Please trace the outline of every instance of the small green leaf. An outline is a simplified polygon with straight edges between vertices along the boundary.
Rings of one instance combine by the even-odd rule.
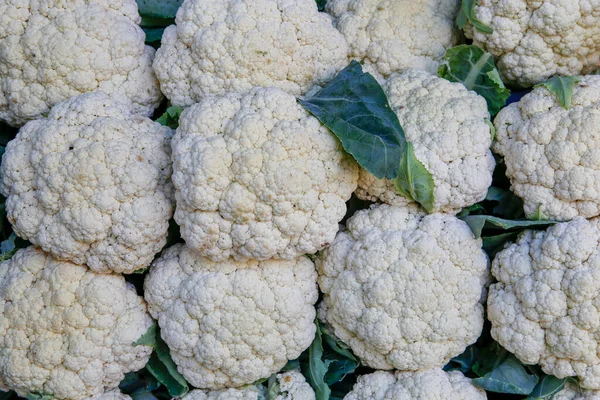
[[[550,400],[554,395],[563,390],[568,379],[569,378],[560,379],[550,375],[546,375],[538,384],[528,396],[527,400]]]
[[[352,353],[349,346],[336,338],[332,335],[326,327],[320,325],[322,336],[329,347],[334,351],[343,357],[354,361],[359,362],[358,358]]]
[[[350,65],[342,70],[329,84],[310,98],[298,100],[300,104],[316,117],[339,138],[345,150],[352,155],[361,166],[378,178],[384,178],[393,179],[397,177],[400,159],[406,145],[406,138],[397,116],[390,107],[386,96],[382,88],[371,74],[363,72],[360,62],[352,61]]]
[[[50,400],[54,398],[54,396],[52,395],[45,395],[38,393],[31,392],[26,395],[26,399],[29,400]]]
[[[456,22],[459,29],[463,29],[467,22],[474,26],[475,28],[484,33],[490,34],[493,33],[493,29],[483,23],[476,17],[475,12],[475,8],[478,4],[478,0],[462,0],[462,4],[457,17]]]
[[[162,384],[166,387],[168,391],[171,396],[182,396],[189,391],[187,384],[183,385],[170,373],[168,369],[165,365],[158,357],[156,353],[153,353],[146,367],[149,372]]]
[[[330,395],[331,391],[325,381],[325,376],[327,372],[327,368],[323,360],[323,353],[322,334],[318,322],[315,322],[317,327],[315,338],[309,348],[307,370],[305,374],[308,382],[316,393],[316,400],[328,400]]]
[[[542,208],[542,207],[543,206],[539,205],[536,211],[530,218],[531,220],[536,221],[547,221],[550,219],[543,213]]]
[[[522,200],[512,192],[509,190],[493,186],[488,189],[488,191],[485,200],[490,201],[497,202],[497,205],[493,209],[493,213],[503,218],[513,220],[524,217],[523,204]]]
[[[555,95],[559,102],[565,109],[569,109],[571,104],[574,88],[581,80],[581,76],[562,76],[556,75],[546,81],[535,86],[536,87],[544,87],[553,94]]]
[[[172,129],[178,129],[178,122],[181,114],[183,110],[183,108],[179,106],[170,106],[161,117],[156,120],[157,122]]]
[[[490,129],[490,136],[492,141],[495,139],[496,135],[496,131],[495,127],[492,122],[488,119],[486,118],[484,121],[488,126]]]
[[[183,2],[183,0],[137,0],[139,13],[143,17],[151,17],[165,19],[171,19],[175,17],[177,12],[179,8]]]
[[[488,255],[492,260],[496,254],[504,248],[505,244],[511,241],[515,240],[519,233],[518,231],[516,232],[510,232],[497,235],[484,237],[482,238],[483,244],[483,249]]]
[[[181,396],[189,391],[188,385],[184,377],[178,372],[177,367],[171,358],[169,348],[159,335],[161,334],[157,334],[156,339],[155,355],[165,368],[169,375],[167,379],[163,374],[164,382],[156,375],[157,380],[165,385],[172,396]]]
[[[394,181],[394,185],[400,194],[421,204],[426,211],[431,212],[434,205],[434,189],[435,187],[432,175],[416,157],[414,153],[414,149],[412,143],[408,142],[403,153],[400,163],[398,176]]]
[[[280,393],[280,385],[278,381],[277,380],[276,374],[273,374],[268,380],[267,389],[265,398],[267,399],[265,400],[276,400]]]
[[[468,215],[470,216],[461,217],[459,218],[467,223],[473,232],[476,238],[480,238],[482,235],[482,231],[484,228],[491,228],[503,230],[520,229],[535,229],[546,228],[549,226],[556,224],[556,221],[542,221],[520,220],[509,220],[487,215]]]
[[[502,363],[482,377],[473,379],[472,382],[477,386],[488,391],[500,393],[527,395],[532,392],[539,380],[537,376],[529,373],[527,371],[514,356],[509,355]]]
[[[444,368],[445,371],[449,371],[455,369],[457,369],[464,373],[470,372],[473,365],[478,357],[478,350],[476,346],[473,345],[468,347],[463,353],[456,357],[452,358],[448,364]]]
[[[493,116],[499,112],[504,106],[510,95],[510,90],[507,89],[500,78],[492,55],[475,45],[460,45],[455,47],[448,49],[444,57],[444,61],[438,71],[439,76],[451,82],[461,82],[467,89],[472,90],[486,99],[489,112]]]
[[[155,348],[157,344],[158,327],[155,321],[142,336],[137,340],[133,342],[133,346],[137,346],[141,345],[148,346],[152,348]]]
[[[316,0],[317,6],[319,11],[323,11],[325,7],[327,0]]]
[[[161,41],[163,33],[165,28],[143,28],[144,31],[146,35],[145,43],[148,44],[159,44]]]

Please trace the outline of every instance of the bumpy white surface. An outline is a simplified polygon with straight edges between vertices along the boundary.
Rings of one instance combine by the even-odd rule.
[[[600,390],[596,390],[582,389],[576,384],[572,382],[566,382],[564,389],[554,395],[551,400],[600,400]]]
[[[415,207],[394,208],[385,204],[358,212],[347,222],[347,230],[339,233],[332,245],[322,252],[316,262],[321,290],[324,294],[324,309],[321,315],[333,328],[334,335],[348,344],[365,365],[378,369],[424,370],[445,365],[449,359],[461,353],[480,336],[483,324],[483,305],[484,286],[488,278],[488,258],[481,248],[481,239],[475,239],[469,227],[461,220],[445,214],[424,215]]]
[[[436,368],[422,372],[391,372],[379,371],[359,377],[351,392],[345,396],[343,400],[483,400],[487,399],[485,391],[472,384],[470,379],[466,378],[460,371],[445,372],[440,369]]]
[[[219,389],[243,386],[269,376],[278,371],[290,360],[297,358],[312,342],[316,329],[314,324],[315,312],[314,304],[318,297],[315,268],[309,258],[303,256],[291,261],[277,260],[237,262],[231,259],[219,262],[214,262],[193,252],[183,245],[176,245],[163,252],[160,258],[154,262],[144,284],[145,295],[150,312],[159,323],[162,337],[169,347],[179,372],[195,387],[203,389]]]
[[[504,82],[510,84],[528,87],[545,80],[555,74],[564,75],[572,75],[587,74],[598,68],[600,63],[600,43],[597,39],[600,34],[600,15],[598,11],[600,4],[597,0],[479,0],[474,13],[481,22],[493,29],[491,34],[484,33],[469,25],[465,26],[465,35],[473,39],[474,43],[494,55],[497,60],[497,66]]]
[[[588,218],[600,215],[600,116],[600,76],[586,76],[575,86],[570,109],[563,108],[556,96],[543,87],[536,88],[517,103],[510,104],[497,115],[494,122],[497,132],[493,150],[504,157],[507,169],[506,174],[510,179],[514,193],[523,199],[526,216],[531,216],[540,209],[549,219],[569,220],[579,215]]]
[[[583,388],[600,390],[600,256],[600,219],[589,220],[579,217],[572,221],[557,224],[546,231],[525,231],[517,241],[498,254],[492,263],[492,273],[499,282],[490,286],[488,301],[488,317],[492,324],[491,334],[501,345],[514,354],[525,364],[540,364],[544,372],[558,377],[577,376]]]
[[[410,70],[400,74],[393,74],[383,85],[391,107],[396,114],[404,130],[407,140],[413,143],[415,155],[433,176],[435,186],[433,212],[457,213],[463,208],[474,204],[484,199],[491,184],[495,162],[490,149],[492,142],[490,127],[486,122],[490,117],[485,99],[474,92],[467,90],[461,83],[453,83],[423,71]],[[367,171],[361,168],[356,195],[363,200],[380,201],[396,206],[406,205],[409,200],[398,194],[393,182],[385,179],[378,179]]]
[[[166,29],[154,63],[154,68],[162,90],[174,105],[188,106],[211,94],[218,95],[233,91],[244,92],[256,86],[277,87],[295,95],[302,95],[314,86],[325,83],[347,64],[348,46],[343,36],[334,28],[330,16],[318,12],[315,0],[186,0],[177,13],[176,24]]]
[[[31,392],[53,395],[57,399],[81,400],[117,387],[127,372],[140,370],[148,362],[152,349],[146,346],[133,346],[133,342],[146,332],[153,322],[142,298],[137,295],[134,287],[126,282],[122,276],[114,274],[104,275],[95,273],[83,266],[57,261],[37,248],[31,246],[16,253],[13,258],[0,264],[0,391],[14,390],[22,397]]]
[[[357,186],[358,168],[355,162],[344,153],[340,143],[332,133],[298,104],[295,97],[275,88],[256,88],[244,95],[233,93],[224,96],[208,98],[184,111],[181,116],[178,129],[173,139],[173,182],[175,186],[177,206],[174,218],[180,226],[182,236],[190,247],[213,260],[223,260],[231,256],[240,259],[294,258],[300,255],[314,253],[332,242],[338,229],[338,223],[346,212],[346,203]]]
[[[152,69],[154,50],[144,44],[145,34],[137,24],[141,21],[135,0],[53,0],[37,1],[5,0],[0,3],[0,119],[14,126],[19,126],[48,112],[55,104],[82,93],[99,90],[120,98],[127,98],[134,104],[134,112],[149,116],[160,102],[162,96]]]
[[[327,0],[326,10],[336,18],[336,26],[342,32],[350,46],[350,56],[359,60],[366,64],[372,64],[383,77],[410,67],[436,73],[441,59],[448,48],[458,44],[460,35],[455,27],[454,22],[460,6],[460,0]]]
[[[273,400],[315,400],[315,394],[311,387],[306,381],[303,375],[298,371],[289,371],[275,376],[279,387],[279,391]],[[186,400],[263,400],[266,389],[265,386],[249,386],[245,388],[217,390],[212,391],[194,390],[188,393],[183,399]]]
[[[165,245],[169,220],[173,211],[170,152],[171,130],[145,117],[133,114],[126,105],[114,102],[107,96],[97,91],[73,98],[54,107],[47,118],[29,122],[7,146],[0,169],[0,191],[6,198],[7,215],[16,234],[38,245],[57,258],[87,265],[94,271],[127,273],[148,266],[157,252]]]

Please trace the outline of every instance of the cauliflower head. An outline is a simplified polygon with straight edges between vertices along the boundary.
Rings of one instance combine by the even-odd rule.
[[[430,370],[419,372],[395,372],[379,371],[366,375],[360,376],[352,391],[345,396],[343,400],[465,400],[487,400],[486,392],[472,384],[470,379],[466,378],[460,371],[445,372],[437,367]]]
[[[303,256],[293,260],[276,260],[239,262],[232,259],[216,262],[202,256],[183,245],[175,245],[162,253],[161,257],[154,262],[144,282],[145,295],[151,315],[158,320],[162,337],[171,350],[171,355],[180,372],[193,386],[203,389],[219,389],[243,386],[270,376],[281,369],[288,361],[296,358],[312,343],[316,330],[314,305],[318,297],[316,269],[308,257]]]
[[[538,87],[522,98],[520,102],[511,104],[499,112],[494,122],[497,132],[493,150],[503,156],[507,168],[506,173],[510,180],[514,193],[523,199],[526,216],[534,215],[539,210],[549,218],[562,221],[572,219],[577,216],[591,218],[600,215],[600,143],[598,139],[600,132],[600,76],[584,76],[574,89],[571,106],[568,110],[562,107],[555,95],[543,87]]]
[[[30,121],[7,146],[0,169],[0,192],[7,197],[6,204],[8,218],[16,234],[32,242],[59,259],[87,265],[94,271],[128,273],[148,266],[157,252],[165,245],[169,220],[173,211],[173,191],[171,181],[170,143],[171,130],[142,116],[136,115],[125,105],[116,102],[103,93],[95,92],[73,98],[54,107],[47,118]]]
[[[338,226],[346,211],[345,203],[356,188],[358,176],[358,166],[343,150],[337,138],[324,126],[298,104],[295,97],[275,88],[256,88],[244,95],[233,93],[218,97],[210,97],[184,111],[179,120],[179,127],[172,141],[173,155],[173,182],[175,186],[177,207],[175,217],[188,246],[215,261],[224,260],[231,256],[237,259],[265,259],[274,258],[292,259],[303,254],[314,253],[326,246],[334,239]]]
[[[100,90],[117,98],[130,100],[136,113],[150,116],[162,99],[157,79],[152,71],[153,49],[144,45],[145,34],[137,24],[141,21],[135,0],[74,0],[70,1],[56,0],[35,1],[5,0],[0,3],[0,119],[14,126],[21,126],[26,122],[46,114],[56,104],[82,93]]]
[[[331,326],[336,337],[348,344],[365,365],[378,369],[424,370],[445,365],[449,359],[461,353],[480,336],[483,324],[483,308],[484,286],[488,280],[488,259],[481,247],[481,239],[475,239],[468,225],[455,217],[444,214],[423,215],[416,207],[395,207],[380,205],[367,210],[358,211],[347,223],[347,230],[339,233],[332,245],[322,252],[316,262],[319,278],[319,285],[324,295],[320,316]]]
[[[447,49],[457,44],[460,40],[460,34],[455,27],[454,21],[461,4],[461,0],[327,0],[326,11],[336,18],[336,26],[343,34],[350,46],[350,57],[358,59],[366,65],[371,65],[384,77],[403,69],[414,68],[436,73],[440,62]]]
[[[468,23],[464,29],[465,35],[473,39],[473,43],[491,53],[497,60],[497,66],[504,82],[515,86],[528,87],[543,81],[555,74],[566,75],[587,74],[598,68],[600,61],[600,41],[596,40],[600,33],[600,17],[597,0],[478,0],[475,10],[475,17],[494,31],[486,34]]]
[[[142,298],[137,295],[134,287],[126,282],[120,274],[98,274],[83,266],[56,260],[36,247],[31,246],[16,252],[13,258],[0,264],[0,390],[15,390],[21,397],[30,392],[52,395],[57,399],[83,400],[117,387],[127,372],[140,370],[148,362],[152,349],[147,346],[133,346],[133,342],[146,332],[153,322]]]
[[[600,400],[600,390],[595,390],[583,389],[573,382],[567,381],[565,384],[565,388],[552,396],[551,400]]]
[[[281,373],[276,375],[277,395],[272,400],[315,400],[315,394],[311,387],[306,381],[303,375],[298,370],[294,370]],[[263,386],[248,386],[237,389],[227,389],[211,391],[195,390],[187,394],[183,399],[186,400],[261,400],[265,398],[267,388]]]
[[[306,94],[313,86],[324,84],[347,64],[348,46],[344,38],[335,28],[330,17],[323,13],[319,13],[315,0],[185,0],[176,15],[176,25],[168,27],[165,31],[153,65],[162,91],[174,105],[188,106],[201,100],[208,95],[221,95],[232,91],[245,92],[256,86],[277,87],[295,95]]]
[[[409,70],[399,74],[392,75],[383,85],[391,107],[398,117],[408,141],[412,142],[416,156],[433,176],[435,186],[433,212],[457,213],[463,208],[483,200],[491,183],[495,162],[490,149],[492,142],[489,121],[490,117],[485,99],[474,92],[467,90],[461,83],[454,83],[420,70]],[[361,168],[356,195],[363,200],[379,201],[396,206],[404,206],[410,201],[398,193],[392,181],[378,178]]]
[[[501,345],[514,354],[525,364],[539,364],[544,371],[559,378],[579,376],[581,387],[588,389],[600,389],[600,265],[600,219],[587,220],[578,216],[573,221],[560,223],[544,231],[525,231],[514,244],[507,247],[494,258],[491,273],[499,281],[490,287],[488,301],[488,317],[492,325],[491,334]]]

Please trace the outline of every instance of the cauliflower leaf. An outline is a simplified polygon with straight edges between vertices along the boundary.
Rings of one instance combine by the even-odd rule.
[[[562,76],[556,75],[546,81],[535,86],[535,88],[540,87],[544,87],[553,94],[555,95],[561,105],[567,110],[570,109],[574,88],[581,80],[581,77],[577,76]]]
[[[559,379],[559,378],[549,375],[545,375],[538,384],[528,396],[527,400],[545,400],[550,399],[559,392],[564,389],[568,378]]]
[[[496,115],[505,104],[510,95],[510,90],[507,89],[501,79],[491,54],[474,45],[461,45],[452,48],[447,51],[443,59],[444,61],[438,71],[439,76],[451,82],[460,82],[464,84],[467,89],[475,91],[476,93],[485,98],[489,111],[492,116]]]
[[[407,141],[397,116],[391,108],[385,93],[377,81],[371,74],[363,72],[361,64],[353,60],[349,66],[344,69],[326,86],[310,98],[298,100],[300,104],[316,117],[339,138],[345,150],[354,157],[359,164],[377,178],[396,179],[395,186],[402,195],[418,202],[429,211],[433,206],[434,181],[431,174],[415,156],[413,148]]]
[[[509,355],[491,371],[481,377],[473,379],[473,383],[477,386],[488,391],[500,393],[518,394],[527,395],[532,392],[538,382],[539,378],[534,374],[530,374],[513,355]]]
[[[478,4],[478,0],[463,0],[462,4],[456,19],[456,23],[459,29],[463,29],[467,22],[469,23],[482,32],[489,34],[493,33],[493,29],[482,22],[476,17],[475,12],[475,8]]]

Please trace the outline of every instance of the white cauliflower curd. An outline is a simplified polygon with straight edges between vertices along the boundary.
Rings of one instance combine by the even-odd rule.
[[[56,260],[32,245],[25,249],[17,251],[13,258],[0,264],[0,391],[14,390],[22,398],[31,392],[52,396],[56,399],[82,400],[91,397],[95,399],[122,399],[119,394],[98,396],[108,390],[116,388],[127,372],[136,371],[144,367],[149,360],[152,349],[147,346],[133,346],[133,342],[143,335],[153,323],[142,298],[137,295],[134,287],[126,283],[122,276],[114,274],[98,274],[82,266]]]
[[[314,86],[326,83],[347,64],[348,45],[342,35],[335,29],[329,16],[324,13],[319,13],[315,0],[185,0],[176,15],[176,25],[166,28],[154,64],[154,68],[162,90],[174,105],[188,106],[211,94],[219,95],[234,91],[245,92],[256,86],[272,86],[280,88],[294,95],[302,95]]]
[[[492,325],[491,333],[493,338],[525,364],[539,364],[545,373],[561,378],[575,376],[579,377],[581,388],[600,390],[600,219],[587,220],[579,217],[572,221],[560,223],[544,231],[524,231],[514,244],[509,245],[494,258],[492,265],[492,274],[499,281],[490,287],[488,301],[488,317]]]
[[[506,173],[515,194],[523,199],[525,214],[530,217],[540,211],[550,219],[565,221],[578,216],[592,218],[600,215],[600,120],[600,76],[585,76],[576,84],[569,109],[565,109],[559,102],[556,96],[544,87],[539,87],[523,97],[520,102],[511,104],[499,112],[494,122],[497,132],[493,150],[504,157]]]
[[[432,175],[435,186],[434,195],[433,212],[457,213],[463,208],[474,204],[484,199],[491,184],[495,162],[490,149],[492,138],[489,123],[490,117],[485,99],[474,92],[467,90],[461,83],[453,83],[423,71],[411,70],[393,75],[382,85],[391,107],[396,114],[408,140],[413,144],[415,155]],[[410,201],[398,193],[392,180],[380,179],[361,168],[356,195],[363,200],[378,201],[397,206],[405,205]]]
[[[339,233],[332,245],[322,252],[316,262],[321,290],[325,295],[321,317],[331,326],[336,337],[348,344],[365,365],[378,369],[412,371],[444,366],[450,358],[460,354],[479,337],[483,326],[483,308],[484,286],[488,278],[488,259],[481,247],[481,239],[475,239],[466,223],[452,216],[441,214],[424,215],[415,207],[394,208],[387,205],[379,205],[367,210],[358,211],[347,223],[347,230]]]
[[[82,93],[100,90],[117,98],[125,98],[130,100],[136,113],[150,116],[162,99],[157,81],[152,70],[154,49],[144,45],[145,34],[137,24],[141,21],[135,0],[47,0],[43,1],[23,0],[3,0],[0,4],[0,119],[14,126],[21,126],[26,122],[46,114],[56,104]]]
[[[276,373],[290,360],[295,359],[310,346],[316,331],[314,321],[316,313],[314,305],[318,297],[315,268],[309,258],[303,256],[293,260],[276,260],[239,262],[232,259],[216,262],[199,255],[183,245],[175,245],[165,251],[153,264],[144,282],[144,295],[149,305],[149,310],[160,326],[162,337],[170,349],[170,353],[180,372],[192,386],[202,389],[224,389],[247,385]]]
[[[414,68],[436,74],[440,62],[447,49],[457,44],[460,40],[461,36],[455,26],[454,21],[460,7],[460,0],[327,0],[326,10],[336,18],[336,26],[343,34],[350,46],[350,56],[377,70],[384,77],[407,68]]]
[[[324,126],[297,103],[295,97],[275,88],[256,88],[244,95],[233,93],[218,97],[210,97],[182,112],[177,131],[173,139],[173,182],[175,186],[177,207],[175,218],[189,247],[216,261],[229,258],[265,260],[271,258],[292,259],[300,255],[314,253],[331,243],[338,229],[338,223],[346,213],[346,202],[357,187],[358,167],[351,157],[345,154],[337,138]]]
[[[277,388],[275,397],[269,397],[269,399],[276,400],[315,400],[315,394],[311,387],[306,381],[303,375],[298,371],[293,370],[276,375]],[[220,390],[207,391],[201,390],[193,390],[183,397],[183,400],[261,400],[265,399],[265,392],[267,388],[263,386],[249,386],[237,389],[233,388]]]
[[[600,390],[595,390],[585,389],[581,388],[578,384],[573,382],[567,381],[565,384],[564,388],[552,396],[550,400],[600,400]]]
[[[473,43],[491,53],[497,60],[497,66],[505,84],[528,87],[543,81],[555,74],[566,75],[588,74],[600,66],[600,42],[597,38],[600,34],[600,3],[596,0],[478,0],[475,9],[475,16],[482,23],[491,29],[493,33],[483,32],[468,23],[464,29],[466,36],[473,39]]]
[[[94,271],[128,273],[148,266],[157,252],[165,245],[169,220],[173,212],[170,149],[171,130],[145,117],[133,114],[127,105],[115,102],[104,94],[97,92],[73,98],[54,107],[48,117],[29,122],[6,147],[0,170],[0,192],[7,197],[6,204],[8,218],[16,234],[32,242],[59,259],[87,265]]]
[[[445,372],[440,369],[435,369],[419,372],[395,372],[379,371],[359,377],[351,392],[345,396],[343,400],[483,400],[487,399],[485,391],[472,384],[470,379],[466,378],[460,371]]]

